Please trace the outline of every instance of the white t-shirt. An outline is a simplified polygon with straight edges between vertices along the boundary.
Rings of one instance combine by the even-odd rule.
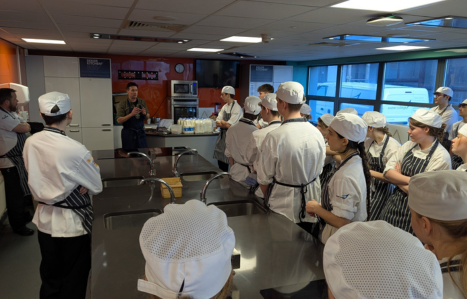
[[[450,262],[451,276],[447,270],[447,266],[442,266],[443,286],[443,299],[457,299],[464,298],[461,292],[452,280],[451,274],[454,279],[462,289],[461,278],[461,272],[457,271],[456,266],[452,264],[462,259],[462,255],[455,255]],[[446,257],[439,261],[440,265],[447,262],[449,258]]]
[[[54,237],[72,237],[86,234],[79,217],[74,211],[50,205],[63,200],[80,185],[88,189],[90,195],[96,195],[102,191],[102,184],[99,167],[94,161],[90,153],[84,145],[66,136],[53,132],[43,131],[35,134],[26,140],[23,156],[29,176],[28,184],[35,200],[49,205],[38,205],[33,221],[41,232],[50,234]]]
[[[14,112],[6,112],[0,108],[0,155],[3,155],[9,152],[12,148],[16,146],[17,140],[17,133],[12,130],[21,123],[18,115]],[[16,166],[7,158],[0,158],[0,168],[8,168]]]
[[[397,151],[401,146],[398,141],[391,137],[387,135],[386,134],[384,138],[383,139],[379,144],[375,142],[372,138],[369,138],[364,141],[365,150],[367,153],[369,148],[369,154],[373,157],[378,157],[378,159],[380,155],[387,138],[389,138],[389,140],[385,150],[383,158],[383,162],[388,162],[392,157],[394,155],[398,152]]]
[[[243,110],[238,103],[234,100],[232,103],[228,104],[224,104],[222,108],[217,117],[216,121],[220,121],[224,119],[224,113],[231,113],[230,118],[227,122],[232,126],[238,122],[243,116]]]
[[[466,123],[462,120],[453,124],[451,131],[449,133],[449,140],[452,140],[456,138],[458,134],[458,132]]]
[[[447,108],[439,109],[439,106],[433,107],[430,110],[430,111],[438,114],[442,113],[441,118],[442,116],[442,123],[447,125],[446,126],[445,131],[449,133],[453,124],[458,121],[458,116],[457,112],[453,109],[451,104],[448,104]]]

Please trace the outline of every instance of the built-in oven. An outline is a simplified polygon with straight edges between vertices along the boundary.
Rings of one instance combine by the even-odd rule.
[[[198,97],[198,83],[199,82],[195,81],[170,80],[172,81],[169,81],[169,95],[172,97]]]
[[[168,118],[174,120],[174,124],[176,124],[179,118],[197,118],[199,114],[198,113],[198,98],[169,97],[168,106]]]

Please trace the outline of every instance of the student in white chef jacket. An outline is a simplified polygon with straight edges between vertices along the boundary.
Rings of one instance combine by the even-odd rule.
[[[409,119],[409,128],[408,132],[411,139],[402,145],[397,152],[388,162],[384,171],[384,177],[393,184],[397,186],[387,202],[380,215],[380,219],[385,221],[410,233],[413,233],[410,221],[411,217],[408,205],[408,186],[412,176],[419,173],[431,171],[451,169],[451,159],[449,154],[445,148],[440,144],[443,139],[445,124],[442,124],[441,116],[426,109],[422,108],[417,110]]]
[[[216,126],[220,128],[220,132],[215,145],[213,157],[214,159],[218,160],[218,165],[221,170],[227,172],[229,167],[229,159],[225,155],[226,143],[225,145],[226,134],[229,128],[237,123],[243,115],[243,111],[239,104],[234,100],[235,90],[232,86],[224,86],[221,93],[221,97],[225,104],[220,111],[216,120]]]
[[[369,221],[378,220],[381,212],[387,200],[392,193],[395,186],[387,181],[384,177],[383,173],[387,163],[397,152],[401,145],[393,138],[386,126],[386,118],[382,113],[375,111],[368,111],[363,114],[362,119],[368,124],[367,139],[364,143],[367,154],[369,159],[370,171],[372,178],[370,190],[371,196],[371,208]]]
[[[40,269],[42,283],[40,291],[40,298],[84,298],[91,264],[91,229],[93,217],[90,195],[94,195],[102,192],[102,185],[99,168],[88,150],[80,143],[66,136],[65,127],[72,122],[71,102],[68,95],[58,92],[51,92],[39,97],[39,106],[42,117],[46,124],[44,130],[28,138],[25,145],[23,155],[26,167],[29,174],[29,186],[35,200],[39,202],[33,221],[38,227],[38,236],[42,259]]]
[[[338,153],[330,150],[328,142],[326,136],[329,132],[328,128],[330,124],[334,117],[332,114],[327,113],[322,115],[318,119],[317,128],[322,134],[325,141],[326,151],[326,156],[323,168],[321,173],[319,177],[320,178],[321,188],[322,190],[324,185],[327,185],[333,173],[332,171],[334,167],[335,162],[335,158]],[[340,156],[339,159],[340,162]]]
[[[272,211],[283,215],[306,230],[310,232],[317,219],[308,215],[305,210],[306,203],[314,198],[320,198],[321,191],[318,177],[323,167],[325,155],[325,146],[321,133],[312,125],[300,116],[300,109],[304,101],[304,90],[302,84],[295,82],[285,82],[280,85],[276,93],[278,111],[285,119],[280,127],[270,132],[265,138],[262,144],[260,166],[258,170],[258,182],[265,197],[265,202]]]
[[[263,120],[269,124],[266,127],[260,130],[255,131],[251,134],[246,153],[246,156],[249,164],[254,166],[253,167],[256,173],[260,167],[261,146],[264,140],[268,133],[281,126],[281,122],[280,115],[277,109],[277,105],[276,94],[272,93],[268,93],[270,94],[264,95],[260,103],[261,110],[260,114],[261,114]],[[258,188],[255,193],[255,194],[261,198],[265,198],[260,188]]]
[[[458,131],[457,137],[452,140],[452,152],[458,156],[464,161],[467,161],[467,126],[462,126]],[[467,172],[467,163],[463,163],[463,164],[457,167],[456,170]]]
[[[455,110],[449,102],[451,101],[453,94],[453,90],[448,87],[439,87],[434,94],[434,103],[438,105],[431,108],[430,111],[439,114],[442,118],[442,123],[446,125],[445,132],[449,133],[454,123],[457,122],[458,118],[457,112]]]
[[[420,241],[415,237],[383,221],[372,221],[370,222],[357,222],[346,225],[337,231],[326,243],[323,254],[323,268],[328,287],[328,299],[338,298],[407,299],[443,299],[443,278],[436,257],[424,248]]]
[[[230,170],[229,174],[231,179],[240,183],[246,187],[250,186],[244,182],[253,171],[252,165],[247,158],[247,149],[251,134],[258,129],[252,120],[256,119],[261,109],[259,105],[261,101],[258,97],[250,96],[245,99],[244,106],[244,114],[237,124],[231,126],[227,132],[226,143],[225,156],[229,158]]]
[[[443,299],[467,298],[467,183],[467,173],[449,170],[417,174],[411,179],[409,185],[409,197],[408,202],[412,216],[412,226],[416,236],[425,244],[425,248],[433,252],[439,261],[443,277]]]
[[[339,153],[342,159],[342,161],[337,168],[334,168],[334,172],[327,186],[323,186],[320,203],[314,199],[307,203],[306,210],[308,214],[319,217],[320,223],[320,231],[319,238],[325,244],[328,238],[343,226],[356,221],[365,221],[370,207],[369,191],[371,176],[369,170],[368,160],[363,143],[366,137],[367,129],[367,125],[361,118],[356,115],[345,113],[338,113],[329,126],[329,132],[326,137],[329,143],[330,149]]]
[[[307,121],[311,122],[312,120],[311,112],[312,110],[310,106],[308,104],[304,103],[300,109],[300,115],[306,119]]]
[[[458,138],[459,131],[464,127],[467,122],[467,100],[466,98],[459,106],[459,114],[463,119],[453,124],[451,131],[449,133],[449,139],[452,143],[457,136]],[[467,161],[462,158],[458,155],[454,153],[451,155],[452,169],[456,169],[464,163],[464,161],[467,162]],[[451,150],[452,152],[452,147]]]
[[[262,100],[264,96],[270,93],[274,93],[274,88],[272,85],[268,84],[264,84],[257,88],[258,93],[258,97]],[[261,129],[269,125],[268,124],[263,118],[262,120],[262,116],[261,113],[256,121],[255,119],[255,123],[259,130],[260,129]]]

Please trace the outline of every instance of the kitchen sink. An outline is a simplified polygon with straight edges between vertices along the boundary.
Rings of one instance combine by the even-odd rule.
[[[113,178],[104,179],[102,180],[103,186],[104,188],[115,187],[120,187],[135,186],[139,185],[140,181],[145,177],[141,176],[136,176],[134,177]]]
[[[144,224],[149,218],[157,216],[163,213],[161,209],[147,209],[149,210],[131,211],[127,212],[109,213],[104,215],[104,225],[107,230],[115,230],[135,227],[142,228]]]
[[[208,180],[217,174],[217,172],[207,172],[205,173],[197,173],[183,174],[180,176],[183,180],[191,182],[192,181],[206,181]]]
[[[256,202],[252,201],[232,201],[230,202],[218,202],[207,204],[210,205],[214,205],[223,211],[224,211],[227,217],[245,216],[246,215],[262,214],[266,213],[266,209]]]

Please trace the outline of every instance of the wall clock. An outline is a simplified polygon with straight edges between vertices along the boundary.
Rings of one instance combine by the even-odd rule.
[[[178,64],[176,64],[175,67],[175,71],[178,73],[183,73],[185,69],[184,65],[180,63]]]

